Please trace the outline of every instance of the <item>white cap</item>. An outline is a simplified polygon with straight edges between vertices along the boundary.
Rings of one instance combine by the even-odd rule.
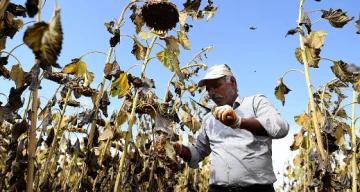
[[[219,64],[221,65],[216,65],[210,68],[203,79],[198,82],[198,86],[201,87],[205,85],[205,81],[207,80],[216,79],[226,76],[233,76],[233,72],[232,74],[230,67],[226,64]]]

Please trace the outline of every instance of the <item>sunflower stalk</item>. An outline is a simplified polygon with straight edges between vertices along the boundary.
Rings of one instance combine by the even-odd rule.
[[[57,142],[57,138],[59,134],[60,131],[61,133],[61,124],[66,110],[67,104],[71,94],[71,89],[68,89],[65,100],[63,108],[61,112],[60,118],[58,123],[57,124],[54,134],[54,138],[52,142],[51,147],[43,168],[41,173],[40,184],[44,181],[46,174],[47,173],[49,172],[48,167],[49,162],[50,162],[53,157],[53,154],[55,150]],[[62,138],[62,135],[61,136]]]
[[[300,41],[301,53],[304,65],[304,70],[305,76],[308,92],[310,103],[311,115],[315,131],[315,133],[317,140],[317,145],[323,161],[325,161],[327,157],[326,156],[322,141],[321,130],[320,132],[319,123],[317,117],[317,108],[316,110],[313,94],[311,88],[311,82],[310,78],[309,65],[305,52],[304,40],[302,35],[299,35]],[[306,0],[300,0],[299,13],[298,22],[299,24],[302,18],[304,2]],[[301,27],[300,24],[299,27]]]
[[[28,151],[28,159],[27,174],[26,191],[29,192],[33,192],[34,174],[34,160],[35,156],[36,138],[36,126],[37,122],[38,98],[38,88],[37,88],[31,93],[32,97],[32,106],[31,121],[31,125],[30,130],[28,134],[29,138]],[[36,17],[36,22],[40,22],[41,10],[40,8],[39,10]],[[38,7],[41,8],[42,0],[38,0]],[[35,59],[35,63],[40,62]]]
[[[352,170],[352,192],[357,192],[357,159],[356,161],[357,153],[356,135],[355,130],[355,119],[357,99],[357,95],[355,90],[354,89],[352,96],[352,108],[351,127],[351,137],[352,155],[352,160],[351,158],[352,164],[351,162]]]
[[[139,98],[139,92],[136,92],[136,94],[133,100],[132,108],[129,121],[128,128],[126,135],[125,143],[122,155],[120,161],[118,173],[116,179],[114,190],[114,192],[120,191],[119,190],[119,186],[121,178],[121,174],[123,166],[125,161],[125,157],[127,156],[127,151],[128,145],[130,141],[132,138],[132,127],[134,123],[135,119],[135,111]],[[154,44],[157,38],[157,36],[154,36],[147,50],[144,60],[144,64],[142,67],[140,78],[143,79],[151,51]]]
[[[99,107],[99,104],[103,94],[105,82],[106,80],[106,75],[104,72],[100,86],[98,97],[97,97],[95,105],[95,110],[97,111]],[[124,8],[121,14],[120,18],[117,23],[115,28],[117,31],[120,27],[122,20],[123,22],[125,11],[134,3],[138,1],[136,0],[132,0],[134,1],[129,2]],[[91,126],[91,128],[88,141],[88,148],[92,146],[92,141],[94,136],[96,125],[96,120],[93,120]],[[111,56],[114,49],[114,47],[110,47],[108,54],[107,53],[106,63],[109,63],[110,61]]]

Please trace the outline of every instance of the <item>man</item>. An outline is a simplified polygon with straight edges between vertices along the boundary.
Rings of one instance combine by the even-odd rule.
[[[273,183],[277,180],[272,165],[272,139],[277,139],[285,137],[288,134],[289,126],[287,122],[279,113],[265,96],[260,94],[248,97],[241,97],[238,93],[236,80],[227,64],[223,64],[211,67],[203,80],[199,81],[198,86],[205,86],[209,96],[215,102],[216,106],[215,111],[204,116],[200,133],[194,146],[186,147],[176,142],[175,147],[176,154],[185,160],[191,168],[199,168],[198,163],[210,154],[210,173],[209,192],[226,191],[233,191],[270,192],[274,191]]]

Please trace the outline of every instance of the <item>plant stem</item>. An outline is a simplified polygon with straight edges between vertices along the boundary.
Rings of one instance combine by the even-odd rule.
[[[127,151],[128,145],[132,136],[132,127],[135,120],[135,111],[139,97],[139,92],[136,92],[136,94],[133,100],[132,108],[129,121],[128,127],[128,131],[126,135],[125,143],[122,155],[121,156],[119,168],[114,189],[114,192],[117,192],[119,188],[119,184],[121,179],[121,176],[122,168],[124,164],[126,155],[127,155]],[[154,36],[147,50],[144,60],[144,64],[142,67],[141,76],[140,74],[140,79],[143,79],[147,65],[149,56],[153,46],[157,38],[157,36]]]
[[[95,108],[96,112],[98,110],[100,101],[102,97],[105,83],[106,79],[106,74],[103,74],[102,81],[101,81],[99,93],[97,99],[96,98]],[[91,129],[89,134],[88,143],[88,148],[91,148],[96,126],[96,120],[93,120],[91,125]],[[119,29],[120,27],[120,25],[123,20],[125,12],[133,3],[137,2],[137,0],[133,0],[127,4],[124,8],[119,19],[115,28],[115,29]],[[112,47],[111,46],[107,55],[106,62],[107,63],[111,62],[110,61],[111,55],[113,51],[114,48]]]
[[[355,128],[355,121],[356,107],[357,101],[356,92],[354,89],[353,93],[352,104],[352,114],[351,125],[352,133],[351,137],[352,149],[352,164],[351,162],[352,168],[352,192],[357,192],[357,159],[356,161],[357,151],[356,137]]]
[[[291,69],[287,71],[282,75],[283,76],[279,79],[283,79],[289,72],[293,72],[294,71],[302,73],[304,75],[306,74],[302,71],[298,69]]]
[[[27,168],[26,189],[27,192],[33,192],[34,174],[34,160],[35,156],[36,136],[36,126],[37,122],[38,96],[38,88],[35,88],[31,95],[32,95],[32,106],[31,121],[31,125],[30,130],[28,134],[29,135],[28,154],[28,164]],[[37,14],[36,21],[40,23],[40,13],[41,15],[40,9]],[[39,10],[42,2],[42,0],[39,0],[38,3]],[[36,63],[40,62],[35,59],[35,63]]]
[[[174,72],[171,77],[169,81],[168,82],[166,89],[164,98],[163,99],[164,104],[166,99],[167,98],[170,87],[170,85],[173,79],[176,75],[176,72]],[[195,64],[191,65],[188,65],[184,67],[181,68],[180,71],[187,68],[199,66],[203,67],[206,65],[202,64]]]
[[[56,147],[57,139],[58,135],[61,130],[61,126],[62,120],[66,110],[67,104],[69,98],[71,93],[71,89],[69,88],[67,92],[66,98],[65,99],[64,104],[59,121],[55,130],[54,135],[54,139],[53,139],[49,153],[43,167],[41,176],[40,180],[40,184],[42,183],[45,177],[47,172],[49,172],[48,167],[49,162],[50,162],[53,157],[53,154]]]
[[[309,66],[306,55],[304,49],[305,51],[303,36],[299,34],[300,41],[300,45],[302,52],[302,57],[304,65],[304,69],[306,82],[307,84],[308,92],[312,114],[312,118],[314,126],[316,136],[317,140],[318,148],[322,158],[322,160],[326,161],[326,156],[323,145],[322,140],[321,134],[318,121],[316,114],[317,110],[315,106],[313,95],[311,88],[311,84],[309,70]],[[300,0],[298,23],[300,22],[302,18],[303,9],[304,1],[306,0]],[[300,25],[297,26],[301,27]]]

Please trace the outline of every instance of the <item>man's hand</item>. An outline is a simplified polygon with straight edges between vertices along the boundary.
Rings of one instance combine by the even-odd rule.
[[[225,106],[218,106],[214,108],[213,114],[215,117],[217,119],[223,123],[225,125],[234,128],[240,128],[241,122],[241,117],[236,115],[235,111],[233,110],[231,106],[227,105],[223,105]]]
[[[182,149],[182,144],[175,142],[177,143],[173,143],[173,145],[175,152],[177,156],[181,153]]]

